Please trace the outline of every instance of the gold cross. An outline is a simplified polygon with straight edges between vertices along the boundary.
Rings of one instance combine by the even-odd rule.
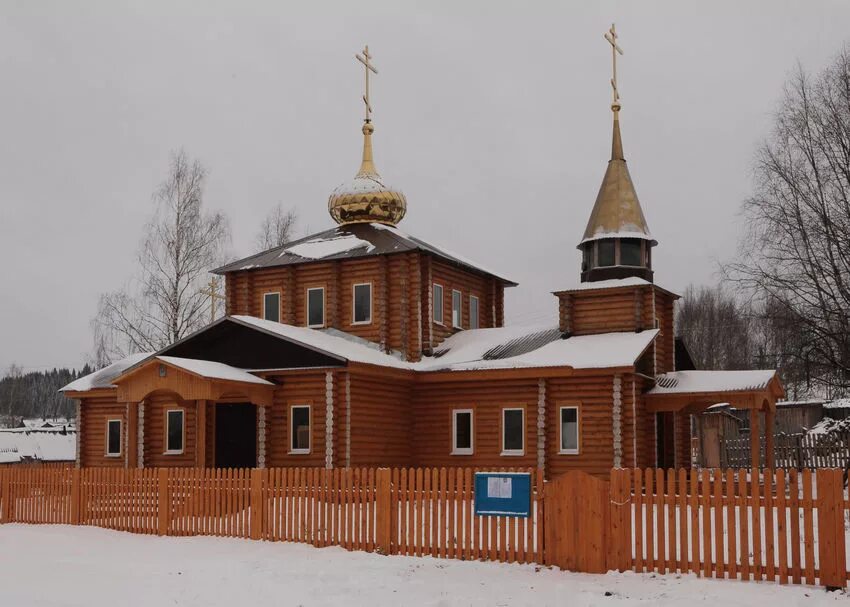
[[[369,53],[367,44],[362,52],[362,55],[358,54],[355,55],[356,59],[364,65],[365,71],[365,92],[363,99],[366,108],[365,121],[370,123],[372,109],[370,104],[369,85],[369,75],[370,71],[376,75],[378,73],[377,69],[372,65],[370,61],[372,57]]]
[[[612,60],[613,76],[611,80],[611,83],[613,91],[613,102],[612,106],[619,106],[619,94],[617,86],[617,54],[623,55],[623,51],[617,43],[617,36],[614,23],[606,34],[604,34],[604,38],[608,41],[612,48]]]
[[[211,303],[211,322],[214,322],[216,318],[216,304],[217,300],[224,300],[226,297],[218,293],[218,278],[213,277],[208,284],[206,289],[201,291],[201,293],[210,297]]]

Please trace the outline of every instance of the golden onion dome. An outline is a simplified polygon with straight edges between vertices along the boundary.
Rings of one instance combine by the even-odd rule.
[[[380,223],[390,225],[397,225],[406,213],[406,198],[402,192],[387,185],[378,173],[373,163],[371,138],[374,128],[370,120],[363,125],[362,131],[364,136],[363,156],[360,169],[354,178],[338,186],[329,197],[328,206],[329,213],[338,224],[343,225],[358,223]]]

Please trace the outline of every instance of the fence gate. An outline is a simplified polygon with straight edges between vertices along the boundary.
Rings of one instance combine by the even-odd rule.
[[[571,471],[545,484],[545,564],[558,566],[563,570],[591,573],[603,573],[607,572],[607,559],[610,496],[609,483],[579,471]]]

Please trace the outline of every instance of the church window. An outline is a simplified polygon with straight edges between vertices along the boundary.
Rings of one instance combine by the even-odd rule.
[[[180,409],[166,411],[166,454],[182,454],[184,449],[184,411]]]
[[[501,455],[506,456],[515,456],[524,455],[525,421],[525,410],[522,408],[504,408],[502,411],[502,448]]]
[[[110,457],[116,457],[121,455],[121,429],[122,423],[120,419],[111,419],[107,421],[107,426],[106,455]]]
[[[433,321],[440,324],[444,324],[443,307],[443,286],[439,284],[435,283],[433,284],[432,297]]]
[[[265,293],[263,297],[263,319],[276,322],[280,322],[280,293],[276,292],[271,292],[269,293]]]
[[[620,242],[620,260],[619,265],[626,266],[641,266],[641,242],[637,239],[622,239]]]
[[[615,265],[615,241],[611,239],[601,240],[597,241],[597,267],[606,267]]]
[[[578,406],[564,406],[559,408],[560,414],[560,447],[559,452],[562,454],[579,454],[579,422],[578,418],[579,410]]]
[[[310,405],[294,405],[290,407],[290,454],[305,454],[310,453]]]
[[[469,303],[470,325],[470,329],[476,329],[480,328],[479,307],[479,297],[470,294]]]
[[[323,286],[316,288],[311,288],[307,290],[307,325],[311,328],[322,328],[325,324],[325,299]]]
[[[452,290],[452,325],[456,328],[462,328],[462,293],[457,290]]]
[[[352,316],[354,324],[367,324],[372,322],[372,287],[371,283],[353,284],[353,309]]]
[[[473,413],[472,409],[457,409],[452,411],[452,455],[473,455]]]

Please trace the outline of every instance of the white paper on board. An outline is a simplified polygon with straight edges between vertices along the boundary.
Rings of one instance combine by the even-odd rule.
[[[489,477],[487,487],[487,498],[498,498],[509,499],[512,495],[512,479],[509,477]]]

